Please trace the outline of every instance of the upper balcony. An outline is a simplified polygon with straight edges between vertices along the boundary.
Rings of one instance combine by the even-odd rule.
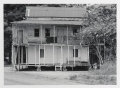
[[[42,28],[40,25],[39,27],[35,25],[33,26],[27,25],[29,26],[23,27],[24,26],[20,27],[19,25],[19,29],[20,30],[16,29],[18,31],[13,30],[15,33],[16,31],[16,35],[14,32],[13,37],[13,44],[27,44],[31,43],[40,44],[58,44],[73,45],[79,45],[84,42],[82,41],[80,36],[81,36],[80,34],[81,30],[81,26],[60,26],[56,25],[58,26],[52,25],[42,25]],[[18,25],[17,26],[18,28]]]

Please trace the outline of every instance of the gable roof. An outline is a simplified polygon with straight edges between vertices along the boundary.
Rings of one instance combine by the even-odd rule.
[[[61,17],[76,18],[87,17],[87,13],[85,8],[71,7],[67,8],[69,7],[41,7],[35,6],[37,7],[33,6],[27,6],[26,9],[26,17],[34,17],[38,18],[47,17]]]

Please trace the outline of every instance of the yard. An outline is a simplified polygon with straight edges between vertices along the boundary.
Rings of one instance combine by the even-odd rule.
[[[53,71],[40,71],[42,72],[38,71],[13,71],[13,68],[11,67],[4,67],[4,84],[7,85],[94,85],[98,84],[107,85],[111,84],[114,85],[116,84],[116,75],[92,75],[90,71],[55,71],[57,72]]]

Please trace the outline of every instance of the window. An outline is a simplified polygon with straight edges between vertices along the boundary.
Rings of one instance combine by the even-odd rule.
[[[39,29],[34,29],[34,35],[35,37],[39,37]]]
[[[75,50],[75,57],[78,57],[78,49],[77,49],[73,49],[73,58],[74,56],[74,50]]]
[[[46,37],[50,37],[50,30],[51,29],[47,28],[45,30],[45,35]]]
[[[44,49],[40,49],[40,58],[44,58]]]
[[[73,29],[73,34],[78,33],[77,29]]]

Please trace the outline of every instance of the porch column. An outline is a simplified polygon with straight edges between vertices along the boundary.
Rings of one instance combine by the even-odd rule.
[[[54,26],[54,44],[55,42],[55,24]]]
[[[42,43],[42,25],[40,26],[41,32],[40,31],[41,34],[41,45]]]
[[[20,46],[18,46],[18,72],[20,69]]]
[[[81,34],[81,25],[80,28],[79,32],[80,36],[80,46],[81,44],[81,39],[82,41]]]
[[[62,44],[61,47],[61,66],[63,63],[63,53]]]
[[[18,63],[20,66],[20,47],[19,45],[19,50],[18,59]]]
[[[82,53],[82,46],[80,44],[80,61],[81,63]]]
[[[14,53],[13,46],[12,44],[12,64],[14,65],[15,64],[14,60],[14,56],[13,51]]]
[[[74,47],[74,67],[75,65],[75,45]]]
[[[69,63],[69,44],[68,46],[68,65]]]
[[[88,47],[88,62],[90,66],[89,55],[89,45]]]
[[[44,66],[45,64],[45,44],[44,46]]]
[[[26,66],[28,62],[27,60],[28,58],[28,53],[27,48],[26,46]]]
[[[38,53],[39,57],[39,66],[40,64],[40,44],[39,47],[39,55]]]
[[[15,70],[15,60],[16,58],[15,59],[14,54],[13,51],[14,53],[14,48],[12,44],[12,63]]]
[[[23,65],[23,45],[21,48],[21,62]]]
[[[53,46],[53,66],[54,64],[54,44]]]
[[[36,64],[36,44],[35,46],[35,66]]]
[[[67,27],[67,46],[68,44],[68,25]]]

